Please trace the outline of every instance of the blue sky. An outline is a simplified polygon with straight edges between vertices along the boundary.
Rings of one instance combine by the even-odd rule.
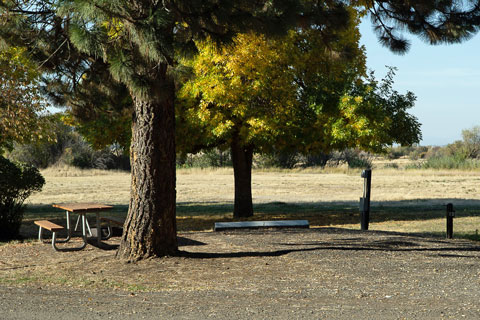
[[[422,126],[423,139],[420,145],[445,145],[461,139],[461,131],[480,124],[480,34],[468,41],[460,44],[433,46],[427,44],[413,35],[405,34],[411,42],[410,50],[404,55],[397,55],[380,45],[372,31],[370,20],[366,19],[359,27],[362,35],[361,42],[367,49],[367,65],[369,69],[374,70],[377,78],[383,78],[386,72],[385,65],[397,67],[394,88],[401,93],[412,91],[417,97],[416,106],[409,112],[417,117]]]

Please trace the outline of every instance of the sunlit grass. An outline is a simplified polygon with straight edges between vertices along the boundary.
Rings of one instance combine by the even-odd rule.
[[[432,234],[440,234],[445,231],[442,226],[445,214],[445,204],[452,201],[457,211],[457,219],[480,216],[480,171],[417,169],[410,170],[390,168],[383,168],[386,163],[377,163],[372,176],[372,226],[400,232],[428,232]],[[360,176],[360,169],[337,168],[281,169],[253,169],[252,189],[255,215],[247,220],[308,219],[311,226],[317,227],[334,225],[359,228],[358,198],[363,194],[363,180]],[[128,212],[130,173],[118,171],[83,170],[67,167],[55,167],[42,171],[47,183],[42,192],[29,197],[21,232],[28,238],[34,239],[38,231],[32,221],[42,218],[65,224],[65,213],[61,210],[52,208],[52,203],[69,202],[97,202],[115,205],[110,215],[123,219]],[[212,230],[215,222],[233,221],[233,170],[229,168],[189,168],[177,170],[177,225],[179,231]],[[463,233],[465,237],[475,235],[475,230],[480,228],[472,225],[461,231],[455,222],[454,232]],[[419,221],[437,221],[435,228]]]

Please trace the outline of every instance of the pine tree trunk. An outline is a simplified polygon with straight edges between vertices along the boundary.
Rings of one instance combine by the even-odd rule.
[[[243,146],[233,139],[234,140],[231,145],[231,150],[234,173],[234,187],[235,191],[234,208],[234,218],[240,218],[249,217],[253,215],[253,210],[251,186],[251,176],[253,156],[253,146]]]
[[[176,230],[176,201],[175,134],[174,97],[173,85],[162,85],[163,94],[159,94],[159,98],[147,102],[134,97],[135,109],[132,128],[131,163],[131,196],[127,218],[124,225],[124,229],[117,257],[136,260],[153,256],[163,256],[176,254],[178,250]]]

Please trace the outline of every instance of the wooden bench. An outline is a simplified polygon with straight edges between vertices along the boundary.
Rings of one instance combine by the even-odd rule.
[[[124,223],[124,221],[117,218],[107,217],[102,217],[100,218],[101,222],[102,222],[106,223],[107,227],[107,234],[105,237],[105,239],[109,239],[113,234],[112,229],[112,225],[114,225],[118,227],[123,227]]]
[[[58,249],[55,244],[56,244],[56,233],[59,231],[65,230],[63,229],[65,228],[52,222],[47,220],[40,220],[38,221],[34,221],[35,224],[39,226],[39,241],[43,242],[42,233],[43,233],[43,229],[46,229],[52,232],[52,246],[55,250],[59,250]]]

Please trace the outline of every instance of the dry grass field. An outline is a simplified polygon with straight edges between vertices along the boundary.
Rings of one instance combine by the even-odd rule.
[[[480,171],[428,170],[412,170],[381,168],[372,170],[372,208],[370,229],[406,232],[421,232],[435,234],[441,234],[445,231],[444,204],[450,202],[454,204],[457,214],[454,225],[454,232],[474,237],[480,226],[480,195]],[[340,226],[358,229],[358,200],[363,194],[363,182],[359,170],[337,169],[309,169],[304,170],[254,170],[252,188],[256,216],[252,219],[263,219],[304,218],[309,220],[312,226]],[[80,170],[69,168],[50,168],[42,172],[47,182],[42,192],[32,195],[28,200],[29,207],[26,217],[26,222],[41,214],[56,214],[50,209],[51,203],[72,202],[98,202],[116,205],[118,214],[125,214],[128,206],[130,177],[129,173],[94,170]],[[214,221],[222,221],[231,220],[233,197],[233,171],[229,169],[180,169],[177,176],[177,193],[179,230],[198,230],[211,229]]]
[[[359,170],[337,169],[324,170],[316,169],[306,169],[304,170],[253,170],[252,189],[255,203],[280,202],[344,202],[357,201],[362,194],[363,182]],[[475,203],[480,200],[480,171],[431,170],[373,169],[372,201],[383,202],[397,202],[414,203],[418,201],[429,201],[433,203],[442,203],[447,199],[455,199],[461,203]],[[59,202],[68,202],[97,201],[115,204],[128,204],[130,177],[129,173],[116,171],[82,170],[65,167],[47,169],[42,172],[47,182],[42,192],[32,195],[27,202],[31,204],[49,204]],[[179,169],[177,173],[177,202],[185,203],[233,202],[233,169]]]

